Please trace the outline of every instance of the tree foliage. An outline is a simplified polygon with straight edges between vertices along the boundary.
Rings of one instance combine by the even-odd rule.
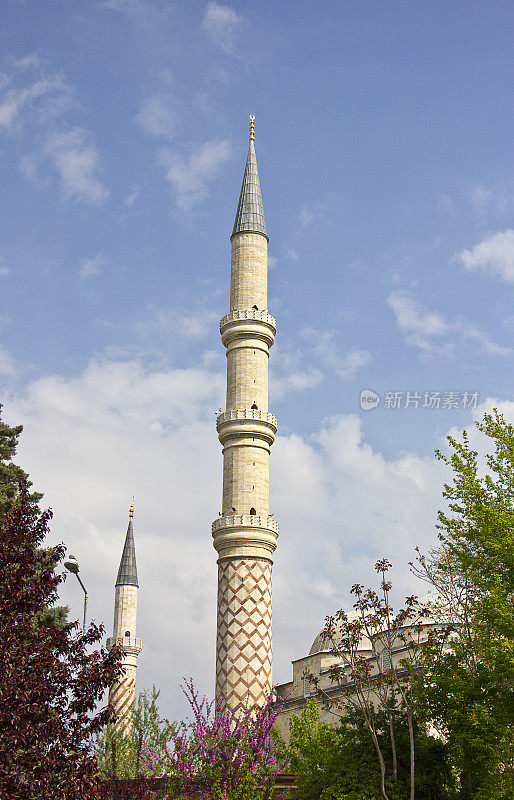
[[[167,797],[187,798],[191,800],[268,800],[272,797],[276,775],[286,766],[277,756],[275,741],[271,735],[272,727],[282,707],[281,703],[273,704],[271,699],[262,707],[242,707],[235,711],[219,706],[214,710],[214,704],[200,699],[191,679],[185,685],[184,691],[192,713],[192,720],[170,730],[170,738],[166,745],[164,758],[152,748],[147,751],[148,766],[157,774],[162,773],[171,776]]]
[[[475,424],[489,440],[493,450],[483,458],[471,446],[467,431],[463,431],[461,441],[449,435],[450,455],[437,454],[453,471],[453,483],[445,484],[443,494],[449,509],[438,513],[438,524],[441,546],[425,557],[420,556],[416,572],[435,586],[440,594],[446,598],[455,622],[449,648],[435,666],[427,695],[434,721],[447,738],[461,781],[460,797],[464,800],[497,800],[514,797],[514,456],[514,429],[496,409]]]
[[[23,429],[22,425],[12,427],[0,419],[0,514],[5,513],[10,510],[19,496],[19,490],[20,480],[24,482],[26,489],[30,488],[32,484],[23,470],[13,462],[18,443],[18,439]],[[37,502],[42,498],[42,493],[34,492],[28,495],[30,500]],[[0,403],[0,413],[3,408]]]
[[[5,514],[13,508],[19,499],[20,493],[20,481],[23,483],[27,497],[32,503],[38,503],[43,496],[40,492],[27,493],[32,484],[24,470],[13,462],[18,444],[18,439],[23,429],[22,425],[12,427],[0,419],[0,515]],[[50,607],[46,606],[37,612],[37,617],[42,625],[54,624],[60,626],[65,624],[69,608],[65,606],[56,606]],[[3,408],[0,403],[0,413]],[[54,560],[54,567],[58,564]]]
[[[129,712],[132,718],[132,725],[129,734],[126,734],[122,719],[111,722],[101,732],[96,743],[97,756],[102,775],[111,778],[133,778],[144,776],[162,775],[166,756],[165,743],[170,737],[170,732],[176,729],[176,724],[161,718],[157,704],[160,692],[154,685],[151,691],[144,689],[138,693],[134,707]],[[145,755],[149,749],[153,754],[153,763],[159,764],[157,773],[147,762]]]
[[[325,690],[318,676],[310,675],[325,704],[347,718],[352,711],[353,717],[363,723],[373,744],[380,769],[380,791],[384,800],[391,800],[386,784],[389,772],[395,782],[398,778],[398,762],[396,740],[398,725],[404,724],[409,734],[410,800],[414,800],[416,783],[416,745],[415,726],[419,726],[423,684],[427,668],[438,655],[441,644],[439,639],[432,636],[432,627],[428,619],[430,611],[426,604],[420,604],[415,596],[407,597],[404,608],[395,613],[390,600],[392,585],[387,575],[391,565],[385,558],[376,562],[375,569],[380,576],[380,592],[356,583],[349,592],[355,597],[354,612],[348,615],[343,609],[328,618],[321,637],[328,642],[335,660],[328,670],[328,677],[339,692],[331,694]],[[381,735],[384,718],[387,722],[388,742],[392,758],[388,767]]]
[[[103,649],[90,650],[101,640],[103,629],[92,624],[84,635],[75,635],[76,623],[61,626],[40,624],[39,613],[54,604],[62,577],[55,574],[55,566],[64,556],[64,547],[41,550],[51,516],[51,511],[41,512],[22,481],[11,510],[0,514],[0,796],[14,800],[37,798],[44,800],[80,800],[91,797],[97,781],[97,765],[92,746],[92,738],[108,720],[110,711],[107,707],[96,713],[96,706],[106,689],[119,674],[119,651],[114,647],[109,654]]]
[[[290,757],[290,768],[297,776],[299,800],[376,800],[380,795],[381,777],[374,746],[366,726],[360,717],[351,712],[335,728],[322,720],[317,702],[311,698],[306,704],[300,715],[295,715],[290,722],[290,741],[284,752]],[[449,798],[453,781],[444,743],[424,733],[415,723],[414,729],[418,766],[416,773],[416,797],[420,800],[441,800]],[[410,757],[409,732],[405,721],[394,720],[397,754],[397,778],[392,777],[392,755],[388,716],[382,711],[378,717],[377,730],[381,748],[388,768],[387,791],[392,800],[405,800],[410,794]]]

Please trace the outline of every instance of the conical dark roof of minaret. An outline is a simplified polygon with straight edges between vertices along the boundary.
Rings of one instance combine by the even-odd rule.
[[[254,143],[254,117],[250,116],[250,142],[242,185],[235,220],[232,236],[238,233],[255,233],[262,234],[268,239],[262,200]]]
[[[133,504],[131,504],[129,515],[129,522],[123,551],[120,563],[117,579],[115,585],[133,585],[138,587],[138,581],[136,559],[135,547],[133,529]]]

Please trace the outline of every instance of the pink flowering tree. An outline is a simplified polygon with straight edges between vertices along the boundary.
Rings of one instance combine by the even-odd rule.
[[[201,701],[190,678],[183,689],[192,711],[192,720],[179,726],[170,732],[170,738],[165,747],[166,756],[158,755],[151,749],[147,751],[146,762],[155,774],[167,774],[170,779],[167,796],[179,800],[268,800],[272,797],[276,775],[289,763],[278,758],[272,734],[272,728],[282,708],[282,702],[274,703],[271,696],[263,707],[242,707],[236,712],[224,708],[220,705],[215,709],[204,697]]]

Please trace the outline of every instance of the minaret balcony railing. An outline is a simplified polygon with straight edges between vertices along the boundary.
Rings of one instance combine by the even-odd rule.
[[[276,433],[278,423],[276,417],[272,413],[253,409],[239,409],[237,410],[229,410],[218,414],[217,419],[217,429],[228,421],[237,420],[242,420],[246,419],[251,420],[256,420],[265,422],[275,428]]]
[[[126,636],[117,638],[111,637],[108,638],[106,644],[107,649],[110,650],[114,645],[120,646],[129,651],[141,651],[143,647],[143,642],[142,638],[136,637],[124,637]]]
[[[271,516],[247,515],[234,514],[221,516],[213,522],[212,527],[213,544],[218,553],[219,559],[223,560],[229,558],[262,558],[272,561],[273,552],[276,548],[279,528],[278,522]]]
[[[276,320],[265,310],[259,310],[251,308],[253,309],[234,310],[222,317],[220,321],[220,330],[222,333],[224,327],[233,322],[243,320],[256,320],[264,322],[274,329],[275,334],[276,332]]]
[[[212,524],[212,532],[213,534],[220,530],[233,527],[250,527],[259,528],[272,531],[278,535],[279,531],[279,524],[272,516],[246,515],[241,515],[235,514],[233,515],[223,515],[217,518]]]
[[[276,332],[276,320],[264,310],[260,311],[256,309],[246,309],[244,310],[233,310],[222,318],[220,322],[220,330],[223,344],[227,347],[235,340],[247,339],[262,340],[269,348],[273,344]]]
[[[269,412],[256,409],[241,409],[239,410],[229,410],[218,414],[216,425],[220,441],[223,445],[229,439],[244,437],[258,437],[271,445],[277,431],[277,420],[275,416]]]

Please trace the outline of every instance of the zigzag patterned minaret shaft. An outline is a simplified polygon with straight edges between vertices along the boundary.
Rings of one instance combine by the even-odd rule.
[[[111,686],[109,692],[109,704],[113,707],[115,714],[115,724],[128,734],[132,726],[132,715],[135,698],[135,685],[137,662],[137,657],[142,648],[142,638],[136,638],[136,629],[138,582],[133,527],[133,503],[131,503],[129,514],[129,522],[115,587],[115,598],[113,636],[106,641],[108,650],[115,644],[123,646],[122,666],[125,673]]]
[[[220,326],[222,341],[227,350],[227,381],[226,410],[217,417],[217,429],[223,449],[223,487],[222,514],[212,525],[214,545],[218,553],[217,643],[216,650],[216,704],[236,709],[242,704],[261,705],[266,702],[272,687],[272,617],[271,588],[272,558],[278,534],[278,524],[269,513],[269,457],[277,426],[276,418],[268,412],[268,366],[269,350],[274,340],[277,322],[267,313],[267,234],[254,146],[254,118],[250,116],[250,143],[231,242],[230,312],[221,319]]]

